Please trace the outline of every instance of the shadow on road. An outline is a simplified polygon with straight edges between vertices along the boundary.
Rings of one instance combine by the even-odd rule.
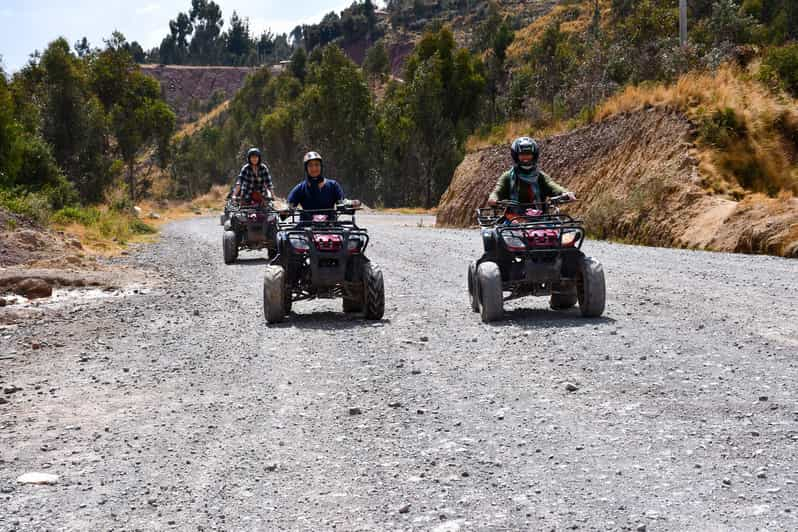
[[[551,327],[582,327],[616,323],[615,319],[608,317],[588,318],[582,317],[577,309],[565,311],[556,311],[548,309],[532,308],[516,308],[511,310],[505,311],[505,316],[503,321],[496,322],[491,324],[498,327],[509,326],[536,327],[536,328]]]
[[[385,319],[378,321],[365,320],[360,314],[347,314],[342,312],[324,311],[319,312],[299,313],[292,312],[290,316],[282,323],[269,325],[270,328],[288,328],[295,327],[300,329],[319,330],[340,330],[360,328],[370,328],[377,324],[384,325],[390,324],[390,319]]]
[[[266,258],[253,258],[243,259],[239,258],[236,262],[237,265],[248,266],[264,266],[269,264],[269,260]]]

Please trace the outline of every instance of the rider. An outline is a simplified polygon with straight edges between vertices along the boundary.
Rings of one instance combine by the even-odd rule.
[[[495,206],[498,202],[510,200],[523,204],[543,203],[548,198],[565,194],[571,201],[575,200],[576,196],[554,181],[546,174],[538,169],[540,150],[536,141],[528,137],[522,137],[515,140],[511,146],[511,154],[515,165],[499,178],[494,189],[489,198],[488,205]]]
[[[233,201],[240,201],[247,204],[254,203],[260,203],[272,197],[272,179],[268,168],[262,161],[261,151],[257,148],[253,147],[247,151],[247,163],[242,168],[233,188],[232,197]]]
[[[286,198],[290,209],[294,209],[300,205],[304,211],[330,210],[330,216],[334,216],[334,209],[336,204],[344,199],[344,192],[339,183],[324,176],[323,159],[319,153],[312,151],[306,154],[303,159],[305,174],[305,179],[294,187]],[[302,213],[302,220],[307,221],[313,216]]]

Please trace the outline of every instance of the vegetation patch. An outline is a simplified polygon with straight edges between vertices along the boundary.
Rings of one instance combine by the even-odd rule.
[[[692,73],[681,77],[676,83],[650,86],[634,86],[611,98],[599,107],[594,120],[599,121],[620,113],[637,111],[649,107],[671,108],[683,113],[697,125],[697,139],[700,149],[701,169],[707,189],[713,192],[727,194],[739,199],[751,192],[762,192],[774,198],[781,191],[798,192],[798,102],[790,97],[773,93],[737,68],[726,66],[713,73]]]

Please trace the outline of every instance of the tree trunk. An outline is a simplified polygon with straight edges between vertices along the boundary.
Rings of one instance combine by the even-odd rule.
[[[131,203],[135,204],[136,200],[135,175],[134,177],[134,163],[128,163],[128,177],[127,182],[128,180],[129,195]]]

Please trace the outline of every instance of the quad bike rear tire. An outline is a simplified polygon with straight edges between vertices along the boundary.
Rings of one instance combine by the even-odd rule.
[[[605,277],[602,265],[597,261],[589,257],[583,257],[579,264],[578,272],[577,291],[579,306],[582,316],[587,317],[598,317],[602,315],[605,309],[606,295]]]
[[[238,244],[236,235],[234,231],[226,230],[223,235],[223,251],[224,263],[229,265],[236,262],[238,255]]]
[[[363,312],[363,302],[356,299],[343,298],[343,311],[346,313],[356,313]]]
[[[570,309],[577,305],[578,301],[578,296],[576,287],[572,287],[569,291],[566,292],[552,293],[550,300],[550,308],[554,310],[565,310]]]
[[[268,323],[278,323],[282,322],[289,309],[290,311],[290,305],[286,305],[285,269],[281,266],[271,265],[266,267],[263,285],[263,297],[264,317]]]
[[[363,305],[364,317],[369,320],[381,320],[384,314],[385,306],[384,281],[382,272],[378,267],[370,263],[365,265],[364,278],[364,298]]]
[[[476,313],[480,312],[478,293],[476,285],[476,262],[472,261],[469,265],[468,272],[468,281],[469,299],[472,311]]]
[[[503,304],[502,279],[499,266],[493,262],[483,262],[477,269],[477,277],[481,318],[484,323],[489,323],[502,319],[504,313]]]

